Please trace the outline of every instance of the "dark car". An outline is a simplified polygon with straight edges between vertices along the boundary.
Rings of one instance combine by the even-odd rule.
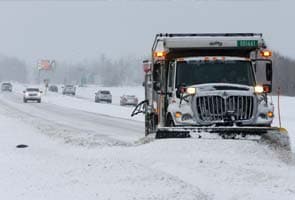
[[[64,88],[63,89],[62,94],[65,95],[75,95],[76,93],[76,87],[73,85],[66,85],[62,87]]]
[[[49,87],[49,91],[54,92],[58,92],[58,87],[55,85],[50,85]]]
[[[95,101],[96,103],[103,102],[112,103],[112,96],[110,92],[111,91],[105,90],[99,90],[99,91],[95,93]]]
[[[1,87],[1,91],[5,91],[12,92],[12,84],[7,82],[3,83],[2,83]]]
[[[134,95],[124,95],[120,97],[120,104],[121,106],[130,105],[136,106],[138,103],[138,98]]]

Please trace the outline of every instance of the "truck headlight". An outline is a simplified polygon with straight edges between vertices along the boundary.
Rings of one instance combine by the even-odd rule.
[[[254,92],[258,94],[260,94],[264,92],[264,90],[263,86],[260,85],[256,85],[254,88]]]
[[[186,90],[186,93],[190,95],[192,95],[196,94],[196,88],[192,87],[188,87]]]

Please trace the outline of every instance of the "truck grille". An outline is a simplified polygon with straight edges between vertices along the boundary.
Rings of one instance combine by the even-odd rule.
[[[253,96],[229,96],[225,98],[220,96],[203,96],[201,97],[197,97],[196,100],[196,106],[199,117],[202,121],[210,122],[219,121],[223,121],[227,120],[228,116],[228,113],[233,113],[232,115],[234,116],[235,120],[248,120],[252,117],[253,113],[253,107],[254,109],[253,103],[254,101]]]

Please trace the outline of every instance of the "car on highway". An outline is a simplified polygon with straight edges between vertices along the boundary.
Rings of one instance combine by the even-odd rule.
[[[6,92],[4,91],[12,92],[12,84],[8,82],[5,82],[1,84],[1,91]]]
[[[95,101],[96,103],[103,102],[112,103],[112,96],[110,91],[106,90],[98,90],[95,94]]]
[[[73,85],[67,85],[63,86],[63,89],[62,94],[65,95],[74,95],[72,96],[76,95],[76,87]]]
[[[29,101],[38,101],[36,102],[41,103],[41,97],[42,91],[38,88],[25,88],[27,89],[23,91],[24,95],[23,98],[23,102],[26,103]]]
[[[123,106],[129,105],[136,106],[138,103],[138,98],[134,95],[124,95],[120,97],[120,105]]]
[[[54,92],[58,92],[58,87],[55,85],[50,85],[49,87],[49,91]]]

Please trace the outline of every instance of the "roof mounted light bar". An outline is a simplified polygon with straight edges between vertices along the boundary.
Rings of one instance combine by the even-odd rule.
[[[229,56],[250,57],[250,53],[255,50],[264,49],[267,47],[263,39],[263,33],[160,33],[156,34],[154,42],[152,48],[152,55],[154,56],[156,52],[166,52],[165,59],[188,56],[196,56],[194,55],[203,56],[212,56],[216,55],[225,56]]]
[[[240,37],[238,36],[245,37],[249,37],[258,36],[262,37],[264,35],[261,33],[160,33],[155,36],[157,37],[199,37],[197,36],[203,37],[207,37],[205,36],[212,37]]]

